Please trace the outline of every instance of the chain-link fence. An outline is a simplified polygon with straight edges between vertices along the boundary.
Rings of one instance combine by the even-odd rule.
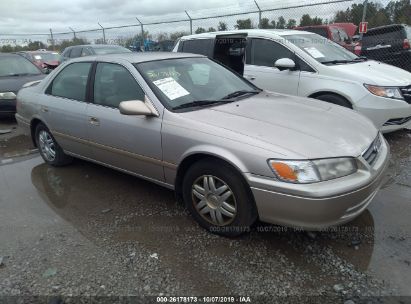
[[[0,34],[0,43],[1,51],[6,52],[28,49],[33,50],[41,48],[46,48],[60,51],[69,45],[84,44],[118,44],[129,48],[134,51],[169,51],[177,39],[183,35],[215,31],[256,28],[273,29],[302,29],[315,32],[340,44],[356,54],[394,64],[407,69],[411,68],[411,56],[409,55],[411,30],[407,25],[411,24],[411,6],[409,0],[327,0],[314,0],[302,1],[290,0],[276,4],[268,0],[250,0],[240,6],[233,6],[197,11],[183,11],[177,14],[173,14],[113,22],[102,22],[89,29],[78,31],[76,25],[70,25],[65,32],[60,32],[50,29],[50,33],[32,34]],[[358,25],[363,21],[368,22],[368,32],[363,35],[358,32]],[[117,25],[124,22],[128,24]],[[391,24],[403,24],[396,26]]]

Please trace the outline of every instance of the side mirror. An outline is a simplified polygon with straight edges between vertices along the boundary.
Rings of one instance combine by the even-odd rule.
[[[274,66],[278,68],[280,71],[285,70],[291,70],[295,68],[295,63],[292,59],[286,58],[282,58],[280,59],[279,59],[275,62]]]
[[[139,100],[131,100],[127,101],[124,101],[120,102],[119,107],[120,113],[124,115],[134,115],[153,116],[158,116],[158,115],[155,109],[150,105],[146,102]]]

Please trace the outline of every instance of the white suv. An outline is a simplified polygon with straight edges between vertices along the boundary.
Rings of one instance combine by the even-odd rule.
[[[388,132],[411,127],[411,73],[396,67],[357,56],[335,43],[316,34],[302,31],[290,30],[263,30],[259,29],[206,33],[181,37],[172,51],[194,53],[206,55],[230,67],[258,86],[264,89],[287,94],[310,97],[352,108],[360,112],[373,121],[375,125],[384,132]]]

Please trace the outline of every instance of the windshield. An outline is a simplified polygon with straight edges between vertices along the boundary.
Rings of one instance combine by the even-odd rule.
[[[358,57],[354,54],[348,51],[344,48],[333,42],[318,35],[312,34],[294,34],[292,35],[287,35],[283,36],[288,42],[292,43],[298,47],[306,53],[321,63],[325,63],[333,61],[350,61],[354,60]]]
[[[215,104],[231,98],[259,93],[259,89],[250,84],[242,78],[224,67],[207,58],[180,58],[178,59],[172,59],[147,62],[136,64],[137,69],[139,70],[158,97],[167,108],[175,109],[190,105],[198,101],[202,101],[209,105]]]
[[[48,61],[60,61],[60,55],[56,52],[44,52],[40,53],[33,53],[33,56],[35,60],[39,60],[47,62]]]
[[[27,75],[34,75],[41,74],[40,70],[28,60],[18,55],[13,56],[0,56],[0,77],[10,76]]]
[[[109,47],[97,47],[93,48],[95,53],[98,55],[111,54],[127,53],[132,52],[128,49],[120,46],[113,46]]]

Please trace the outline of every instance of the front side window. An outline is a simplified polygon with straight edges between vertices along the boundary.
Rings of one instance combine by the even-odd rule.
[[[261,66],[274,67],[275,62],[279,59],[284,58],[288,58],[294,60],[294,54],[290,50],[276,42],[264,39],[252,39],[251,52],[251,64],[254,65]]]
[[[15,76],[33,75],[37,75],[42,74],[38,68],[25,58],[19,55],[12,55],[10,56],[0,56],[0,77]]]
[[[145,62],[141,63],[135,65],[159,99],[167,108],[178,109],[193,104],[194,108],[197,104],[210,105],[231,101],[233,101],[232,97],[242,94],[249,95],[259,93],[259,89],[246,81],[241,77],[215,62],[206,58],[200,57],[198,58],[184,58]]]
[[[79,101],[86,101],[86,91],[89,72],[91,67],[92,63],[86,62],[82,62],[80,63],[74,63],[67,66],[54,78],[46,93],[54,96],[62,97]]]
[[[127,69],[121,65],[109,63],[97,63],[94,86],[94,103],[110,107],[117,108],[122,101],[135,100],[144,100],[145,93]]]
[[[333,42],[318,35],[314,34],[294,34],[292,35],[285,35],[283,36],[288,42],[293,44],[309,55],[316,60],[321,63],[327,64],[340,63],[350,63],[357,62],[358,57],[341,46]]]

